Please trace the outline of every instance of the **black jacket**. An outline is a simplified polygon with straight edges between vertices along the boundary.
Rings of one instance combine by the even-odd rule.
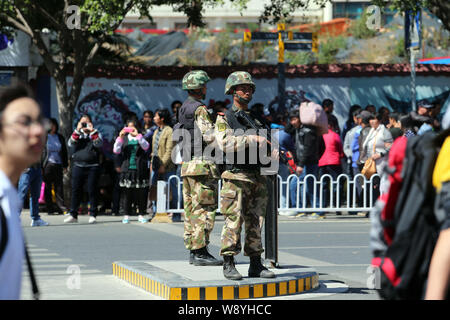
[[[89,135],[81,134],[75,130],[68,142],[70,157],[73,163],[82,166],[94,166],[100,164],[100,160],[102,141],[101,137],[96,129],[91,135],[95,135],[95,139],[91,139]]]
[[[296,129],[294,135],[295,139],[296,157],[295,161],[298,166],[302,167],[305,165],[311,165],[318,164],[319,160],[323,154],[325,150],[325,143],[322,136],[317,133],[317,129],[313,126],[306,125],[302,125],[299,129]]]
[[[62,161],[62,167],[67,169],[68,165],[68,154],[66,145],[64,137],[60,134],[57,134],[58,137],[61,145],[61,149],[60,154]],[[45,168],[48,162],[48,158],[49,156],[47,148],[47,140],[41,158],[42,168]],[[47,137],[48,139],[48,134]]]

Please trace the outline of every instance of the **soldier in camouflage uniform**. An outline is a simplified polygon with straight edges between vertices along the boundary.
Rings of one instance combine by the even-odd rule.
[[[249,277],[272,278],[276,275],[261,264],[261,255],[263,251],[261,237],[260,217],[265,216],[268,199],[266,176],[261,175],[261,163],[252,164],[248,161],[250,153],[249,146],[257,144],[267,144],[267,140],[263,136],[253,135],[244,135],[242,130],[249,130],[236,113],[240,110],[247,111],[249,103],[255,90],[255,86],[249,73],[237,71],[231,74],[226,81],[225,94],[233,95],[233,107],[224,113],[218,113],[215,129],[217,145],[228,156],[232,155],[235,160],[226,162],[226,169],[222,174],[223,184],[220,193],[221,211],[225,218],[225,222],[221,237],[222,245],[220,255],[224,256],[223,271],[224,275],[227,279],[238,280],[242,279],[242,275],[235,269],[234,258],[241,250],[241,234],[242,224],[245,223],[245,236],[244,255],[250,256],[250,266],[248,272]],[[245,163],[241,164],[237,161],[239,152],[245,152]],[[263,127],[262,123],[252,115],[247,112],[253,119],[257,125]],[[238,129],[242,129],[239,134]]]
[[[222,261],[215,259],[208,251],[209,236],[214,226],[218,192],[217,187],[217,181],[220,176],[213,159],[205,158],[202,152],[206,145],[215,141],[214,126],[207,108],[201,100],[205,98],[206,92],[206,84],[210,79],[205,71],[195,70],[186,74],[182,81],[182,89],[188,91],[188,97],[179,110],[179,122],[174,129],[183,129],[187,135],[183,137],[183,162],[181,170],[181,175],[183,179],[183,192],[185,216],[184,221],[184,242],[186,247],[190,252],[189,262],[197,266],[222,265]]]

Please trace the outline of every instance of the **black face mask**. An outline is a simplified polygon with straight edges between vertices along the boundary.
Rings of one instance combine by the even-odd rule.
[[[244,104],[248,104],[247,105],[251,102],[252,98],[251,96],[249,99],[247,99],[242,97],[236,93],[234,93],[234,96],[238,98],[240,103]]]

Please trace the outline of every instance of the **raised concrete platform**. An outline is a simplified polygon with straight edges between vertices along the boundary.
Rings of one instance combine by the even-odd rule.
[[[237,263],[236,268],[245,277],[239,281],[226,280],[223,276],[222,266],[194,266],[185,261],[118,261],[113,263],[113,275],[135,286],[168,300],[225,300],[273,297],[296,294],[313,290],[319,287],[319,278],[317,273],[314,269],[297,266],[289,266],[285,268],[277,268],[269,269],[276,274],[276,278],[271,279],[253,278],[247,278],[249,263]]]

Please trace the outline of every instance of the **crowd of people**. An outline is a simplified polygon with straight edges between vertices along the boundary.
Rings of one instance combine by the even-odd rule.
[[[180,178],[182,160],[175,161],[171,156],[176,144],[172,141],[173,127],[178,121],[178,111],[183,103],[177,100],[171,104],[170,109],[146,110],[141,120],[133,111],[124,115],[124,123],[115,140],[112,159],[105,158],[101,150],[103,138],[88,114],[82,115],[71,137],[65,139],[58,131],[57,119],[51,119],[45,148],[40,162],[29,167],[22,175],[19,181],[19,194],[23,200],[30,194],[29,207],[33,226],[44,226],[48,224],[40,217],[38,199],[42,188],[45,205],[40,208],[51,214],[66,214],[65,223],[76,223],[84,203],[89,215],[89,223],[95,223],[99,213],[123,216],[122,223],[130,223],[130,216],[138,215],[138,222],[145,223],[152,219],[156,211],[156,188],[158,179],[168,181],[169,177],[176,175]],[[327,124],[325,130],[311,121],[307,111],[301,116],[300,108],[296,107],[282,114],[264,114],[264,104],[256,103],[249,110],[255,114],[261,115],[271,129],[276,129],[276,136],[281,151],[291,153],[295,165],[290,167],[287,163],[280,162],[278,174],[287,184],[283,185],[279,200],[282,215],[323,219],[325,212],[310,213],[301,212],[304,185],[306,189],[306,202],[303,207],[313,208],[337,206],[337,190],[333,190],[335,196],[330,200],[330,188],[335,188],[329,179],[324,179],[323,193],[320,204],[317,183],[323,175],[329,175],[335,181],[339,175],[346,174],[352,182],[354,177],[364,171],[364,166],[369,159],[374,162],[374,174],[372,188],[368,191],[361,176],[356,181],[356,199],[353,203],[353,191],[344,189],[344,184],[339,185],[339,205],[344,206],[347,199],[344,192],[349,192],[352,203],[363,206],[363,193],[371,194],[372,203],[368,206],[373,205],[379,195],[387,192],[387,180],[383,174],[387,167],[387,156],[394,140],[400,136],[410,137],[431,130],[440,131],[440,106],[423,101],[419,102],[417,112],[404,113],[392,112],[385,107],[351,105],[349,109],[348,118],[341,128],[334,112],[334,101],[327,97],[319,106],[325,115]],[[176,179],[170,179],[170,208],[183,208],[182,194],[178,192]],[[64,199],[63,177],[69,170],[69,157],[71,178],[70,206],[66,206]],[[208,107],[212,119],[229,108],[225,101],[213,101]],[[173,213],[171,218],[176,222],[181,221],[181,214]]]
[[[200,100],[204,98],[209,77],[193,72],[183,84],[200,83],[198,87],[182,89],[189,92],[189,98],[182,104],[176,100],[172,105],[172,114],[167,108],[144,112],[142,120],[133,113],[126,114],[113,146],[112,172],[105,172],[105,158],[101,150],[103,142],[101,134],[87,113],[81,116],[68,140],[58,133],[58,122],[54,119],[46,121],[32,95],[26,87],[12,88],[0,97],[0,173],[1,253],[4,257],[1,266],[0,281],[20,289],[20,267],[25,250],[21,236],[19,217],[11,213],[20,212],[28,193],[32,227],[49,225],[39,215],[39,191],[43,180],[45,184],[44,196],[48,213],[66,214],[64,223],[76,223],[86,194],[88,203],[89,223],[96,223],[99,211],[107,204],[101,195],[113,194],[109,205],[113,214],[122,215],[124,224],[129,224],[131,215],[137,214],[139,223],[149,222],[145,215],[155,212],[155,191],[157,182],[175,175],[183,177],[183,202],[179,198],[175,184],[169,184],[171,208],[183,203],[185,207],[185,246],[190,252],[189,262],[198,266],[223,265],[225,278],[235,280],[243,279],[235,267],[234,256],[241,251],[240,239],[241,227],[245,219],[246,231],[244,254],[250,257],[249,277],[272,278],[276,275],[261,264],[261,226],[268,200],[266,180],[259,170],[263,164],[227,162],[221,176],[224,182],[220,191],[221,205],[225,218],[220,255],[224,257],[223,263],[210,255],[207,249],[209,233],[213,229],[217,195],[216,182],[219,178],[218,174],[211,175],[209,169],[216,164],[202,154],[199,159],[195,153],[186,162],[174,160],[172,152],[177,143],[173,136],[173,120],[193,130],[200,130],[203,139],[216,141],[224,153],[230,146],[235,157],[243,144],[248,157],[251,143],[267,144],[268,140],[260,135],[239,135],[234,131],[241,128],[240,112],[244,110],[262,128],[266,125],[278,130],[276,134],[280,152],[292,155],[292,163],[280,163],[279,173],[283,180],[293,176],[288,185],[289,198],[284,194],[284,208],[299,208],[298,199],[299,183],[311,175],[317,179],[326,174],[335,178],[342,173],[352,176],[363,175],[369,178],[378,173],[370,191],[360,186],[360,192],[372,192],[374,201],[391,191],[387,175],[391,169],[388,164],[390,151],[396,147],[396,142],[432,131],[439,132],[443,122],[448,135],[448,119],[440,120],[440,106],[424,101],[419,102],[417,111],[400,114],[383,107],[353,105],[342,129],[333,113],[334,102],[326,98],[321,105],[307,100],[284,116],[261,116],[261,103],[247,109],[256,87],[247,72],[235,72],[228,77],[224,92],[233,96],[232,111],[221,101],[208,109]],[[440,244],[448,239],[448,183],[440,196],[445,222],[442,227],[437,249],[446,248]],[[431,266],[433,283],[439,283],[439,272],[449,259],[445,250],[435,252]],[[448,160],[440,153],[437,166],[444,168],[433,176],[433,183],[440,189],[448,180]],[[307,206],[319,207],[314,183],[305,182]],[[66,208],[62,177],[71,168],[70,208]],[[435,285],[428,287],[427,297],[442,298],[447,287]],[[0,296],[17,296],[18,291],[5,293],[0,290]],[[195,145],[204,142],[193,139],[182,143]],[[210,216],[212,221],[197,221],[199,216]],[[102,177],[110,177],[109,186],[102,184]],[[8,268],[17,270],[7,279],[1,275],[10,274]],[[324,197],[324,206],[330,205],[331,199]],[[323,213],[316,213],[311,218],[323,218]],[[173,221],[181,221],[180,215],[173,215]],[[305,213],[289,210],[300,217]],[[106,187],[112,188],[111,192],[101,192]],[[8,244],[3,240],[11,234]],[[206,234],[201,236],[197,230],[202,230]],[[250,205],[244,205],[243,196]],[[448,139],[445,149],[448,155]],[[196,127],[189,127],[195,121]]]

